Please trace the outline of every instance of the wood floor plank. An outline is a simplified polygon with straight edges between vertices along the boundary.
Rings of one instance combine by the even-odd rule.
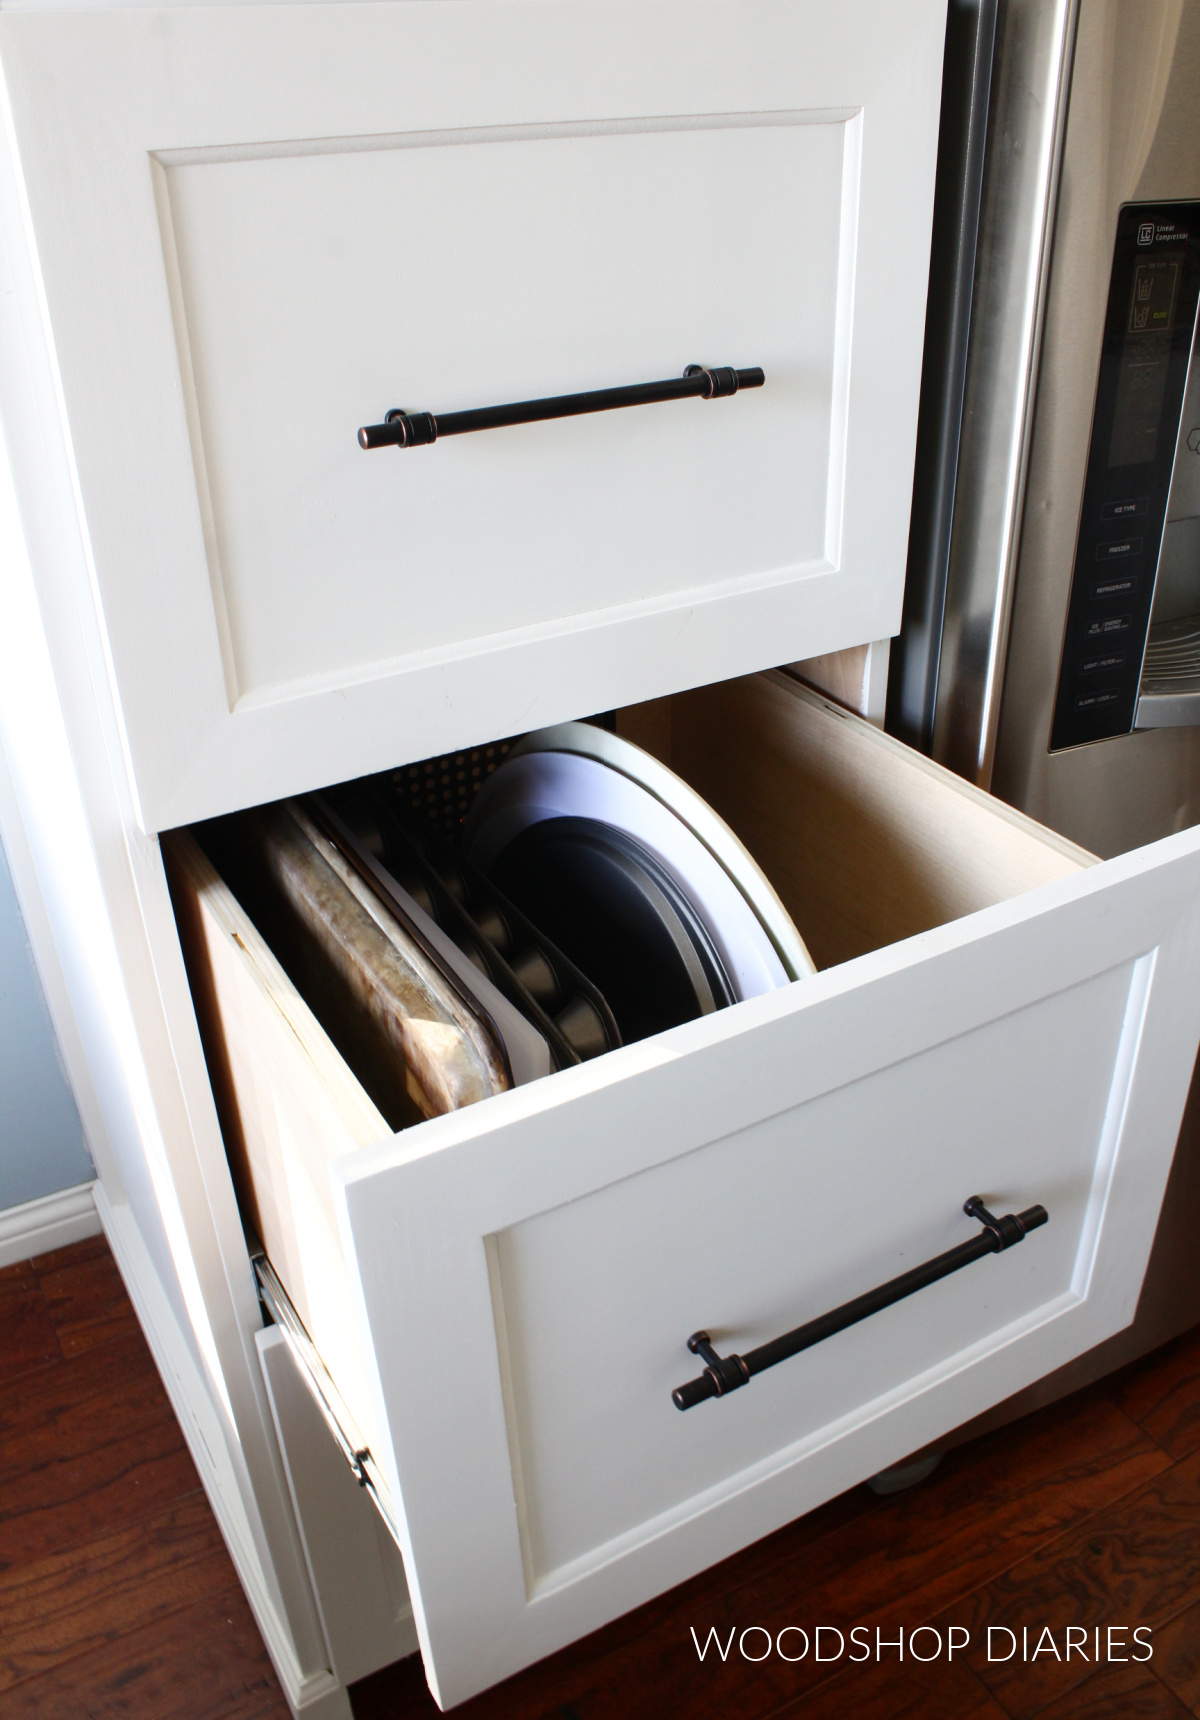
[[[114,1340],[111,1344],[10,1379],[0,1376],[0,1482],[21,1470],[45,1461],[49,1454],[62,1460],[81,1455],[116,1437],[135,1438],[140,1428],[152,1425],[171,1413],[169,1401],[141,1332]]]
[[[101,1232],[58,1249],[39,1254],[29,1264],[33,1273],[48,1273],[96,1258],[111,1258],[111,1251],[106,1238]]]
[[[17,1285],[23,1281],[27,1283],[35,1277],[31,1261],[26,1260],[11,1264],[6,1267],[0,1268],[0,1296],[9,1288]]]
[[[1200,1600],[1155,1633],[1153,1667],[1161,1680],[1193,1714],[1200,1715]]]
[[[290,1720],[290,1712],[242,1592],[236,1584],[16,1686],[5,1698],[5,1720],[267,1720]]]
[[[164,1512],[121,1531],[0,1574],[0,1697],[14,1686],[170,1614],[209,1595],[227,1590],[237,1578],[206,1499],[199,1493]]]
[[[1200,1329],[1185,1335],[1149,1358],[1126,1369],[1115,1381],[1111,1393],[1113,1400],[1177,1460],[1200,1449]]]
[[[39,1265],[37,1275],[63,1353],[68,1356],[138,1329],[136,1319],[114,1260],[107,1250],[48,1269]]]
[[[24,1372],[62,1360],[62,1352],[43,1292],[36,1278],[16,1280],[0,1294],[0,1378],[7,1382]]]
[[[95,1275],[99,1281],[120,1286],[120,1295],[127,1301],[122,1280],[113,1255],[106,1239],[101,1235],[35,1257],[31,1262],[35,1275],[45,1285],[48,1280],[62,1280],[64,1284],[76,1277],[81,1285],[87,1284],[90,1275]]]
[[[115,1436],[84,1454],[61,1459],[52,1458],[16,1473],[0,1485],[0,1569],[10,1571],[90,1542],[154,1514],[200,1489],[200,1479],[172,1416],[164,1416],[132,1437]]]
[[[961,1661],[941,1660],[924,1665],[889,1660],[850,1667],[814,1691],[776,1711],[769,1720],[855,1720],[1008,1720],[1005,1712]]]
[[[1114,1666],[1098,1667],[1086,1680],[1041,1711],[1040,1720],[1192,1720],[1192,1712],[1167,1689],[1147,1666]]]
[[[969,1663],[1014,1720],[1026,1720],[1085,1680],[1091,1668],[1077,1656],[1060,1662],[1048,1654],[1029,1661],[987,1662],[983,1648],[988,1626],[1013,1630],[1020,1642],[1022,1628],[1050,1626],[1060,1646],[1065,1642],[1065,1626],[1146,1626],[1161,1628],[1200,1598],[1200,1459],[1200,1452],[1163,1472],[1133,1496],[1105,1510],[1020,1563],[963,1604],[946,1610],[939,1622],[965,1625],[973,1632]]]

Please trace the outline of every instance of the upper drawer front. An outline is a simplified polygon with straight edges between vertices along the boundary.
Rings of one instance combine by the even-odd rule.
[[[151,830],[509,731],[885,635],[898,625],[918,392],[944,14],[940,0],[851,0],[833,9],[805,0],[414,4],[6,16],[0,48],[140,817]],[[766,386],[725,401],[688,400],[445,439],[430,447],[362,452],[355,432],[393,407],[438,413],[676,376],[689,364],[764,368]]]

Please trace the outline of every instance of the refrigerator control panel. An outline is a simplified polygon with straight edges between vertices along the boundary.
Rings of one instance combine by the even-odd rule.
[[[1119,213],[1089,454],[1050,744],[1052,751],[1126,734],[1134,727],[1194,336],[1200,292],[1200,202],[1126,204]]]

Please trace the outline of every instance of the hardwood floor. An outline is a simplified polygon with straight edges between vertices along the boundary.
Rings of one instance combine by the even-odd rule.
[[[1200,1717],[1200,1329],[1090,1390],[949,1455],[927,1483],[883,1500],[860,1488],[455,1711],[464,1720],[712,1720],[735,1711],[741,1720],[1045,1720]],[[105,1243],[97,1239],[0,1273],[0,1715],[26,1720],[287,1720],[285,1704]],[[437,1713],[415,1658],[360,1682],[351,1692],[356,1720],[426,1720]],[[751,1654],[789,1625],[808,1631],[811,1649],[802,1660],[750,1662],[737,1651],[741,1631]],[[842,1658],[814,1662],[810,1638],[819,1624],[826,1654],[843,1634]],[[870,1659],[848,1664],[850,1627],[863,1626]],[[1113,1632],[1113,1659],[1094,1657],[1095,1629]],[[729,1650],[697,1654],[692,1629],[704,1644],[711,1629]],[[1012,1659],[987,1658],[989,1627],[997,1656],[1013,1642]],[[966,1647],[945,1658],[950,1629]],[[874,1648],[905,1633],[905,1649]],[[1151,1627],[1135,1645],[1131,1627]]]
[[[7,1720],[287,1720],[289,1713],[105,1241],[94,1239],[0,1272],[0,1714]]]

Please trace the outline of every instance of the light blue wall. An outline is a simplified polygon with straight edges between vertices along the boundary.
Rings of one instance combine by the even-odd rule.
[[[75,1104],[64,1076],[45,999],[39,981],[3,851],[0,846],[0,1210],[88,1181],[94,1174]]]

